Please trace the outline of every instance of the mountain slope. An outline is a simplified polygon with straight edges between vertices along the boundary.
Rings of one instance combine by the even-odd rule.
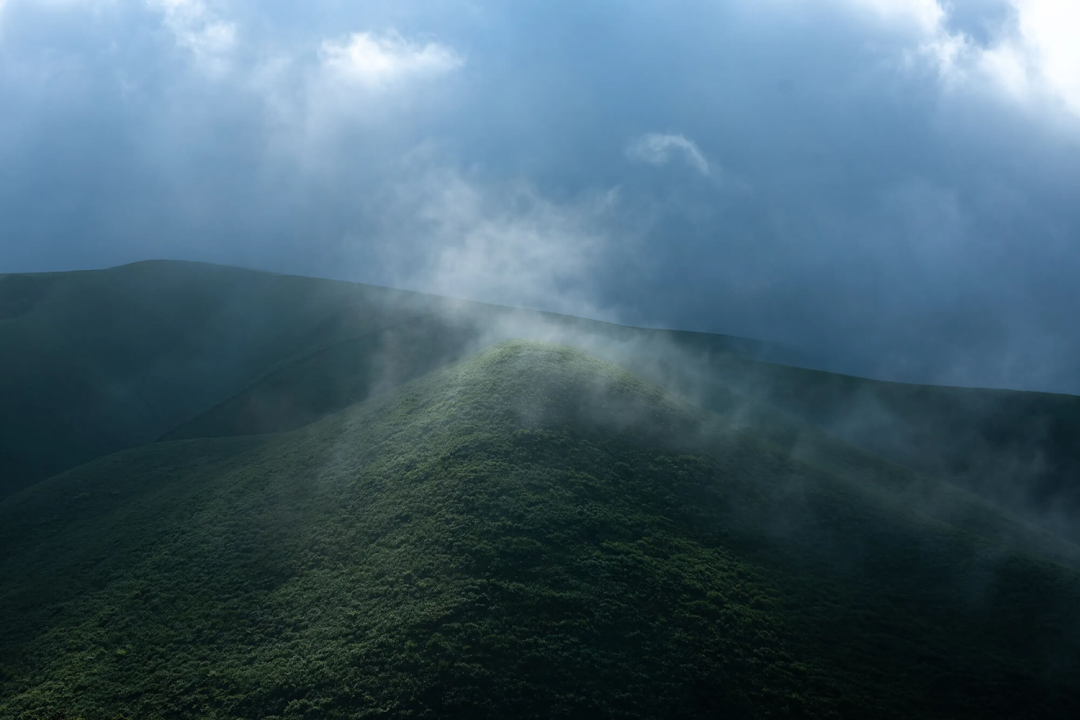
[[[754,360],[755,356],[768,356],[769,347],[743,344],[737,338],[623,327],[552,315],[538,323],[533,313],[475,306],[452,322],[437,313],[358,338],[351,338],[292,359],[165,435],[167,439],[240,435],[294,429],[465,354],[482,337],[498,337],[500,332],[534,332],[593,351],[689,398],[702,407],[726,413],[739,412],[745,422],[796,453],[803,434],[813,428],[912,469],[952,481],[1014,512],[1021,512],[1075,542],[1080,535],[1080,398],[1042,393],[914,385],[873,380]]]
[[[741,392],[743,405],[775,409],[880,456],[920,471],[948,479],[1017,512],[1021,509],[1077,542],[1080,535],[1080,397],[1045,393],[893,383],[755,361],[731,355],[715,355],[709,362],[715,379],[724,379],[700,391],[702,403],[724,407],[733,386]]]
[[[791,459],[790,454],[741,432],[735,420],[704,412],[611,365],[558,346],[518,342],[501,345],[288,434],[157,443],[112,455],[48,480],[0,503],[0,619],[0,715],[16,717],[499,717],[606,716],[1073,717],[1080,709],[1080,584],[1075,547],[1061,546],[1051,561],[1040,533],[1001,516],[1012,546],[935,518],[906,501],[905,489],[927,482],[898,467],[881,465],[858,481]]]
[[[310,393],[294,402],[276,392],[268,400],[284,427],[294,427],[463,356],[499,326],[561,325],[584,335],[608,336],[634,334],[636,330],[587,320],[473,303],[454,302],[434,296],[364,285],[186,262],[152,261],[97,271],[0,276],[0,497],[90,459],[155,439],[275,374],[279,369],[349,344],[354,351],[341,385],[320,377],[300,380]],[[705,345],[722,351],[757,352],[765,346],[722,336],[706,336]],[[236,432],[265,431],[271,415],[260,406],[257,413],[240,411],[240,426],[226,426]],[[244,415],[257,417],[253,428],[244,424]]]
[[[757,418],[758,428],[787,427],[777,441],[796,450],[808,425],[894,462],[960,484],[1013,511],[1022,512],[1073,541],[1080,541],[1080,398],[1048,394],[903,385],[757,361],[794,356],[782,348],[725,336],[632,328],[578,318],[465,302],[382,288],[191,263],[148,262],[100,271],[0,277],[0,497],[90,459],[155,439],[239,435],[294,429],[464,356],[480,346],[507,337],[551,338],[605,357],[710,409]]]
[[[313,347],[411,317],[417,313],[403,293],[371,292],[364,287],[188,263],[149,263],[103,271],[12,276],[0,280],[0,293],[8,310],[0,325],[0,496],[91,458],[158,437],[168,429],[250,383],[278,363]]]

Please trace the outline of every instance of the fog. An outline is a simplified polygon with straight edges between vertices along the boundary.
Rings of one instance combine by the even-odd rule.
[[[241,0],[6,0],[0,8],[0,272],[98,268],[152,257],[191,259],[378,284],[641,325],[733,334],[796,345],[819,367],[887,379],[1080,393],[1076,359],[1080,350],[1076,189],[1080,184],[1080,70],[1071,39],[1080,21],[1070,3],[1039,0],[940,3],[935,0],[748,0],[520,5],[497,2],[258,3]]]

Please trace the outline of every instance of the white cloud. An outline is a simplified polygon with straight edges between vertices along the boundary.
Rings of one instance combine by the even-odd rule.
[[[415,43],[394,32],[379,35],[367,32],[352,34],[345,42],[323,41],[320,56],[325,67],[337,76],[369,87],[378,88],[406,78],[432,78],[460,69],[465,63],[464,58],[452,48],[437,42]]]
[[[1075,38],[1080,31],[1080,3],[1075,0],[1009,0],[1015,22],[1006,26],[987,44],[980,44],[964,33],[950,30],[948,26],[950,5],[936,0],[840,0],[845,3],[889,23],[916,28],[920,35],[917,54],[933,62],[947,86],[986,87],[1017,102],[1029,103],[1047,99],[1062,106],[1074,116],[1080,117],[1080,50]]]
[[[381,265],[390,268],[391,284],[449,296],[596,317],[607,315],[597,302],[595,289],[590,281],[612,251],[609,233],[618,204],[618,189],[588,193],[568,202],[550,199],[524,180],[492,184],[464,173],[433,158],[430,147],[420,147],[400,163],[397,180],[387,183],[374,203],[380,230],[355,240],[357,249],[377,248]]]
[[[237,29],[235,24],[222,19],[201,0],[146,0],[148,6],[162,14],[162,25],[173,34],[177,46],[190,51],[198,62],[211,71],[220,72],[225,69],[225,57],[235,46]]]
[[[896,23],[911,24],[922,32],[933,33],[937,31],[945,18],[945,12],[936,0],[843,0],[848,4],[853,6],[857,9],[871,14],[881,21]]]
[[[402,117],[418,123],[438,112],[449,91],[445,85],[435,85],[431,81],[457,71],[466,61],[454,48],[432,41],[421,43],[392,32],[385,34],[358,31],[339,41],[325,39],[318,47],[316,62],[312,65],[309,56],[280,54],[266,57],[250,68],[246,86],[264,101],[268,126],[273,129],[275,149],[299,158],[307,171],[317,171],[340,164],[339,145],[351,138],[365,137],[364,145],[378,146],[395,133]]]
[[[678,155],[688,164],[703,175],[709,175],[710,171],[709,163],[694,142],[679,134],[668,134],[648,133],[637,138],[626,147],[625,154],[629,159],[654,165],[663,165],[670,161],[673,155]]]
[[[1017,34],[998,47],[987,51],[982,61],[1000,81],[1015,94],[1024,95],[1044,90],[1061,100],[1071,112],[1080,116],[1080,45],[1076,42],[1080,29],[1080,4],[1074,0],[1013,0],[1018,16]]]

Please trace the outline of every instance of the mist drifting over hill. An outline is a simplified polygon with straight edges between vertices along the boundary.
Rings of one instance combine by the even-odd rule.
[[[1080,184],[1080,5],[1056,0],[758,0],[516,3],[494,1],[0,0],[0,720],[463,718],[1080,718],[1080,218],[1074,196]]]
[[[42,2],[7,0],[0,10],[0,103],[13,110],[0,117],[2,272],[89,269],[160,257],[205,261],[376,284],[627,323],[753,337],[800,346],[824,369],[901,381],[1079,393],[1075,236],[1080,77],[1071,38],[1078,21],[1073,5],[1052,0],[864,0],[687,2],[674,11],[663,3],[376,2],[317,1],[304,7],[232,0]]]
[[[660,715],[1066,717],[1078,707],[1080,554],[1075,452],[1080,399],[1069,396],[883,383],[769,362],[786,349],[731,337],[651,330],[396,290],[192,263],[148,262],[101,271],[5,276],[3,447],[0,553],[2,635],[0,710],[14,717],[263,717]]]

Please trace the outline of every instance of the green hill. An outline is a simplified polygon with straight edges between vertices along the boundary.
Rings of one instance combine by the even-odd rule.
[[[613,365],[564,347],[512,341],[431,373],[290,433],[154,443],[110,455],[25,489],[0,505],[0,718],[648,717],[1076,717],[1080,711],[1080,577],[1077,549],[995,511],[979,498],[807,430],[800,455],[766,441],[738,415],[707,412]],[[951,501],[950,519],[922,501],[935,487]]]
[[[1080,398],[1048,394],[921,386],[887,383],[766,362],[799,359],[790,349],[727,336],[633,328],[565,316],[465,302],[383,288],[193,263],[154,261],[98,271],[0,276],[0,498],[88,460],[156,439],[238,435],[294,429],[469,354],[481,346],[508,337],[551,338],[608,359],[711,410],[765,418],[758,426],[788,426],[786,436],[771,439],[795,449],[807,424],[907,467],[951,480],[1013,511],[1022,511],[1068,538],[1080,539]]]
[[[919,471],[948,479],[1014,511],[1022,511],[1075,541],[1080,540],[1080,398],[1061,394],[919,385],[879,381],[801,368],[765,363],[730,355],[719,355],[710,364],[714,377],[734,379],[710,384],[702,392],[704,404],[722,407],[730,403],[730,389],[735,387],[745,406],[778,410],[870,452]]]
[[[0,433],[0,497],[44,477],[115,450],[151,440],[251,382],[278,363],[312,347],[402,321],[416,313],[406,294],[389,291],[372,292],[364,287],[188,263],[149,263],[101,271],[0,277]]]
[[[255,414],[241,409],[231,433],[295,427],[467,354],[498,327],[554,324],[584,334],[613,337],[641,331],[586,320],[473,303],[450,302],[443,298],[371,286],[194,263],[155,261],[96,271],[0,276],[0,491],[0,497],[96,457],[153,440],[259,383],[274,390]],[[281,395],[281,369],[327,356],[338,358],[329,375],[301,378],[304,392],[292,399]],[[707,336],[707,347],[753,353],[761,345],[722,336]]]

